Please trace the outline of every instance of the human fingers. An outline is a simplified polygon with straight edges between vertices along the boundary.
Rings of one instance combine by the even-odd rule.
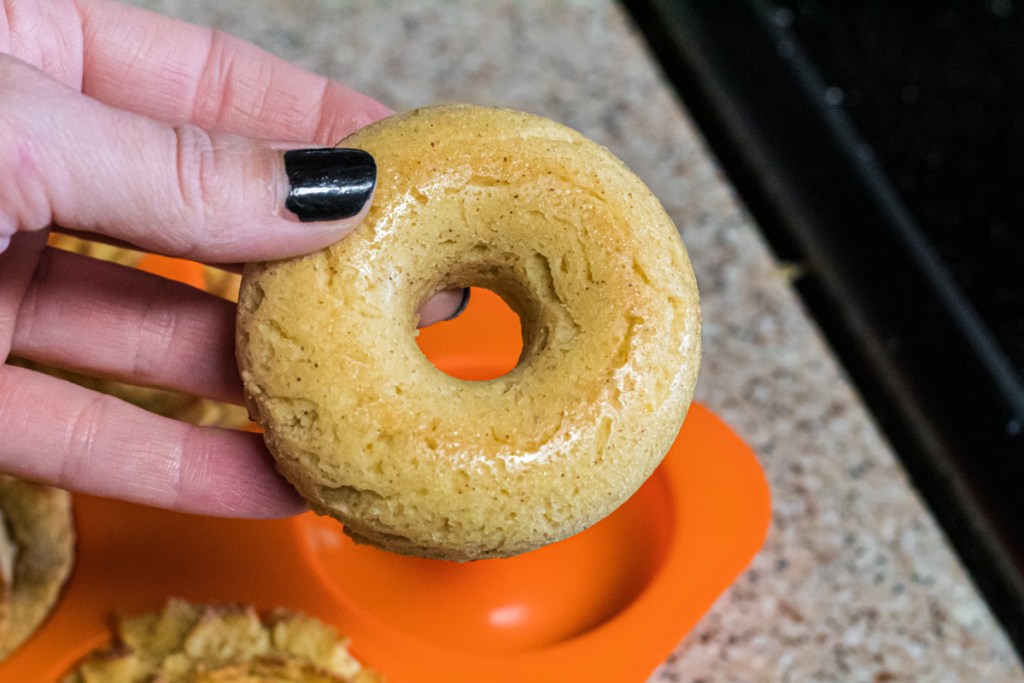
[[[341,84],[299,68],[243,40],[209,28],[196,26],[107,0],[61,0],[21,0],[6,17],[0,11],[0,52],[6,51],[44,70],[65,84],[110,105],[174,125],[194,124],[202,128],[256,137],[333,145],[351,132],[391,113],[384,105]]]
[[[23,368],[6,365],[0,368],[0,471],[73,490],[191,513],[221,516],[260,518],[284,517],[300,513],[305,506],[294,490],[276,473],[259,435],[222,429],[196,427],[156,415],[115,398]]]
[[[448,290],[441,292],[423,304],[418,310],[418,327],[425,327],[440,322],[452,319],[462,314],[469,303],[470,288]]]
[[[358,223],[367,207],[375,184],[376,168],[371,156],[359,150],[313,149],[283,150],[281,146],[232,135],[210,134],[192,125],[174,127],[104,105],[58,84],[41,72],[11,57],[0,56],[0,181],[0,236],[10,236],[14,231],[40,229],[52,223],[123,240],[148,250],[215,263],[276,259],[309,252],[339,240]]]
[[[15,324],[21,308],[25,294],[29,288],[38,259],[46,244],[46,233],[22,234],[11,240],[6,251],[0,251],[0,359],[6,359],[9,354],[13,340]]]
[[[169,389],[192,395],[241,404],[242,387],[234,357],[235,304],[185,284],[116,264],[48,247],[42,255],[15,322],[11,353],[26,359],[138,385]]]
[[[242,386],[234,357],[235,304],[190,286],[132,268],[48,247],[41,256],[15,320],[11,353],[30,360],[139,385],[158,387],[218,400],[242,404]],[[420,325],[427,325],[457,315],[465,297],[461,289],[439,294],[421,307]]]
[[[325,146],[334,145],[350,133],[391,113],[384,105],[345,86],[291,64],[244,40],[212,29],[196,26],[106,0],[83,2],[83,91],[111,104],[178,125],[189,123],[205,128],[271,139],[308,141]]]

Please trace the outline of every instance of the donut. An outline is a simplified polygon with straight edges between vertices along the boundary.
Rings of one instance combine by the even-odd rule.
[[[0,475],[0,660],[5,659],[33,634],[52,611],[71,572],[74,555],[74,535],[70,496],[69,492],[5,475]]]
[[[606,149],[554,121],[519,112],[469,105],[449,105],[414,110],[363,128],[341,144],[371,152],[378,165],[378,182],[370,214],[350,236],[312,255],[245,267],[238,308],[236,350],[251,417],[264,427],[266,443],[280,470],[316,512],[339,519],[352,539],[402,554],[461,561],[515,555],[573,535],[613,512],[652,474],[676,436],[691,400],[700,360],[700,320],[697,287],[689,259],[674,224],[648,188]],[[517,366],[506,375],[488,381],[464,381],[440,372],[419,350],[415,341],[418,306],[437,292],[475,285],[497,292],[520,318],[524,346]]]
[[[129,683],[158,680],[165,683],[366,683],[378,683],[384,680],[374,671],[365,667],[348,652],[348,641],[330,627],[309,616],[289,610],[277,609],[261,615],[252,606],[231,604],[223,605],[192,604],[179,599],[169,599],[160,612],[116,620],[113,645],[90,653],[61,679],[61,683],[80,683],[122,681]]]

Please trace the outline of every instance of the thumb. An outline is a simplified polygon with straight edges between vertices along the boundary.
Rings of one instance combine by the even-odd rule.
[[[191,125],[172,127],[132,113],[108,107],[62,85],[32,67],[8,56],[0,58],[0,197],[0,247],[16,231],[41,229],[53,223],[66,228],[96,233],[128,242],[147,250],[214,263],[277,259],[313,251],[341,238],[355,227],[368,207],[377,176],[373,157],[358,149],[288,149],[289,145],[209,133]]]

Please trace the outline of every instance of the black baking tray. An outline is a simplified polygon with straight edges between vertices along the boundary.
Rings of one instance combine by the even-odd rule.
[[[1024,191],[1024,9],[1007,0],[976,2],[872,2],[801,0],[622,0],[713,151],[779,257],[800,266],[796,286],[990,606],[1020,652],[1024,653]]]

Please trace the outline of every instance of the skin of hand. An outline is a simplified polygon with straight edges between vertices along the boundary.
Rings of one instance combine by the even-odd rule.
[[[351,132],[391,113],[383,105],[323,76],[308,73],[232,36],[105,0],[0,0],[0,343],[0,352],[99,376],[239,403],[243,393],[234,358],[234,304],[188,286],[132,269],[46,247],[48,230],[58,229],[208,263],[229,264],[288,257],[322,248],[343,237],[359,223],[371,201],[375,170],[367,154],[347,152],[285,152],[331,147]],[[276,472],[258,434],[190,425],[161,417],[114,398],[39,373],[6,364],[0,367],[0,472],[89,493],[200,514],[260,518],[301,513],[305,505]],[[420,324],[446,319],[458,308],[463,293],[446,291],[423,306]]]

